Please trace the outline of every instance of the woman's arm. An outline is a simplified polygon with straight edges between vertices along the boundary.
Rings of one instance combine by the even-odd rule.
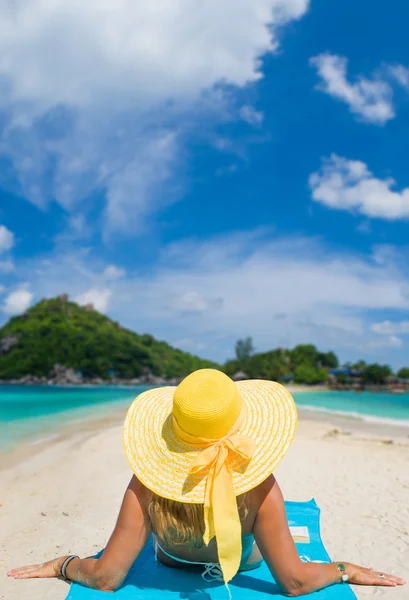
[[[115,528],[103,553],[100,558],[73,559],[69,564],[66,570],[66,574],[69,579],[95,589],[106,591],[114,591],[121,585],[133,563],[145,545],[151,533],[150,523],[147,511],[146,488],[133,476],[126,490]],[[62,557],[41,565],[35,565],[14,570],[9,572],[9,576],[21,579],[36,577],[53,577],[60,575],[62,564],[66,557]]]
[[[254,534],[256,542],[274,578],[287,596],[299,596],[313,592],[341,581],[341,573],[335,564],[303,563],[300,559],[288,525],[283,497],[278,484],[272,475],[258,488],[259,498],[259,507],[254,528]],[[350,582],[363,585],[377,585],[392,586],[401,585],[405,583],[402,579],[385,574],[383,578],[373,571],[344,562]]]

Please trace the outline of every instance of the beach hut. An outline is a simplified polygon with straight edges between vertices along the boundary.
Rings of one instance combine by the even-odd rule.
[[[249,377],[246,373],[242,371],[238,371],[232,376],[232,380],[235,381],[249,380]]]

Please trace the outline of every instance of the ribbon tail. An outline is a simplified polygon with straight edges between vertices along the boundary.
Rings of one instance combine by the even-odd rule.
[[[210,506],[204,508],[204,513],[205,529],[203,537],[204,544],[207,546],[210,542],[215,536],[214,520],[212,507]]]
[[[213,493],[214,469],[214,465],[211,469],[207,478],[205,494],[204,511],[204,520],[205,528],[203,538],[203,540],[206,546],[208,545],[215,535],[214,518],[212,500]]]
[[[212,502],[212,497],[213,483],[215,476],[215,467],[219,453],[219,448],[214,445],[206,449],[196,457],[191,466],[189,472],[192,474],[198,473],[204,469],[208,469],[205,489],[204,512],[204,520],[205,528],[203,538],[205,545],[208,545],[211,539],[215,536],[213,511]]]
[[[238,511],[236,498],[233,487],[232,477],[227,465],[224,463],[214,481],[213,490],[213,518],[217,544],[219,561],[223,575],[223,579],[226,584],[232,579],[239,569],[241,560],[242,550],[242,529]]]

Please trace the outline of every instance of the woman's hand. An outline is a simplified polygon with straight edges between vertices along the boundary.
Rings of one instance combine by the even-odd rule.
[[[15,569],[13,569],[7,573],[7,577],[12,577],[16,579],[41,578],[46,578],[59,577],[61,574],[61,567],[66,557],[57,558],[47,562],[40,564],[22,567]]]
[[[344,563],[346,568],[346,572],[349,576],[348,583],[357,585],[374,586],[382,586],[393,587],[406,584],[404,579],[380,571],[376,571],[372,569],[362,567],[348,563]]]

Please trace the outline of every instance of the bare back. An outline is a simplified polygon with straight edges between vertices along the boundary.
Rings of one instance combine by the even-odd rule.
[[[272,475],[270,478],[244,495],[237,497],[237,504],[242,526],[243,546],[251,543],[251,551],[246,554],[245,561],[241,566],[242,569],[248,569],[255,565],[260,563],[262,557],[257,545],[254,541],[254,529],[258,513],[266,496],[271,488],[276,484],[274,477]],[[191,545],[170,544],[158,537],[158,544],[157,555],[160,561],[169,566],[176,567],[181,567],[186,566],[171,558],[169,554],[180,560],[191,562],[217,563],[218,559],[217,552],[217,547],[215,539],[211,540],[208,546],[194,547]],[[149,492],[147,492],[147,498],[149,498]]]

